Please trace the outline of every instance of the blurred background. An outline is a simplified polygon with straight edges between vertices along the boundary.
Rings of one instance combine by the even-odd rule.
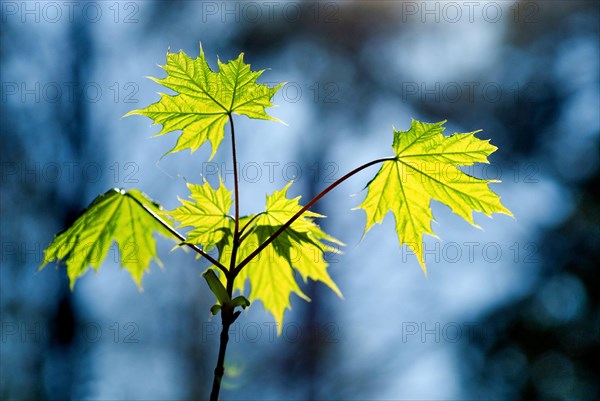
[[[330,272],[346,298],[340,299],[322,285],[303,285],[312,303],[294,297],[280,337],[276,337],[273,320],[257,302],[232,327],[222,399],[332,400],[349,399],[439,400],[496,399],[592,400],[600,397],[598,364],[600,323],[598,267],[600,263],[599,82],[599,2],[591,1],[414,2],[410,1],[234,2],[189,1],[65,2],[1,2],[1,267],[0,398],[8,400],[100,399],[105,400],[206,400],[217,355],[219,319],[210,319],[209,307],[215,302],[200,274],[208,265],[159,238],[159,250],[165,269],[153,264],[140,293],[120,264],[114,248],[98,274],[88,272],[70,292],[64,266],[36,272],[45,248],[57,232],[68,226],[94,197],[112,187],[139,188],[170,209],[178,204],[176,196],[187,197],[186,182],[217,181],[219,170],[230,187],[233,181],[228,135],[216,157],[208,164],[208,145],[191,155],[186,151],[160,158],[176,142],[176,133],[150,139],[159,129],[143,117],[120,118],[129,111],[157,101],[163,88],[144,77],[162,76],[167,48],[197,57],[201,40],[211,67],[245,52],[254,70],[269,68],[261,78],[264,83],[286,82],[268,112],[288,125],[237,118],[242,214],[262,210],[265,195],[295,179],[290,192],[306,201],[327,185],[361,163],[391,154],[391,128],[408,129],[412,117],[429,123],[447,119],[447,133],[485,130],[477,136],[499,147],[488,165],[469,171],[483,178],[503,180],[492,186],[516,217],[476,215],[479,231],[434,201],[435,229],[441,240],[426,238],[427,280],[412,253],[398,246],[392,215],[361,239],[365,213],[351,210],[363,200],[364,187],[377,168],[352,178],[318,204],[317,211],[328,216],[323,228],[347,244],[342,255],[330,256]]]

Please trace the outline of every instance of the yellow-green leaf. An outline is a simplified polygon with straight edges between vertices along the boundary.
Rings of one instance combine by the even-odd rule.
[[[228,214],[232,204],[231,191],[228,190],[221,180],[219,188],[215,190],[206,180],[203,185],[187,184],[191,193],[190,197],[193,201],[179,199],[182,204],[182,206],[165,213],[171,216],[175,220],[181,223],[180,226],[184,227],[189,226],[194,227],[192,231],[188,233],[187,242],[202,245],[205,251],[209,251],[221,241],[222,241],[224,236],[231,233],[233,229],[233,220]]]
[[[304,300],[310,300],[301,290],[294,273],[299,273],[305,283],[309,277],[315,281],[321,281],[341,297],[342,294],[327,272],[328,265],[324,258],[324,252],[339,252],[335,245],[344,245],[339,241],[323,232],[312,218],[324,216],[308,211],[278,237],[242,270],[236,278],[234,289],[243,292],[247,280],[250,284],[250,301],[261,300],[264,306],[275,318],[280,333],[285,310],[291,307],[290,295],[294,293]],[[252,252],[301,208],[298,202],[300,197],[289,199],[285,196],[289,185],[267,197],[265,212],[257,216],[246,217],[239,222],[242,228],[254,218],[247,229],[250,234],[246,236],[238,252],[237,259],[238,263]],[[229,243],[222,254],[221,263],[228,262],[231,255],[231,243]]]
[[[257,217],[256,225],[265,226],[280,226],[284,224],[298,212],[302,208],[299,204],[300,196],[289,200],[286,196],[287,191],[293,182],[289,182],[281,191],[275,191],[272,195],[267,197],[266,202],[266,211]],[[311,218],[321,218],[325,216],[310,211],[306,211],[303,215],[304,218],[299,218],[292,223],[291,228],[296,231],[305,232],[315,225]]]
[[[76,280],[84,274],[90,266],[97,270],[105,259],[113,240],[119,245],[121,266],[127,270],[140,289],[143,275],[153,258],[160,264],[156,251],[156,245],[153,236],[154,230],[166,237],[175,238],[169,231],[154,218],[145,208],[158,215],[161,207],[138,190],[127,190],[112,189],[102,195],[98,196],[68,229],[58,234],[45,251],[41,269],[49,262],[65,260],[71,288],[73,288]]]
[[[424,234],[435,235],[431,229],[433,218],[429,203],[434,199],[447,205],[451,210],[476,227],[472,215],[473,211],[481,212],[489,216],[493,213],[502,213],[512,216],[511,212],[501,204],[500,197],[489,189],[488,184],[498,180],[484,180],[467,175],[457,167],[462,166],[469,166],[475,163],[489,163],[487,157],[497,149],[486,140],[480,140],[474,136],[478,131],[448,136],[443,135],[445,121],[433,124],[425,123],[413,120],[410,129],[406,131],[393,130],[394,138],[392,146],[396,156],[394,161],[385,161],[374,179],[369,183],[367,196],[360,206],[366,213],[365,233],[376,223],[381,223],[385,215],[391,210],[395,217],[397,234],[401,245],[406,244],[416,255],[423,270],[426,275],[426,269],[422,246],[422,238]]]
[[[161,124],[163,129],[156,135],[161,135],[178,130],[182,131],[175,147],[167,153],[175,152],[189,148],[193,152],[207,141],[212,144],[211,160],[224,136],[224,128],[231,114],[237,114],[256,119],[280,121],[266,113],[265,108],[272,107],[271,99],[282,84],[271,88],[264,84],[256,84],[257,80],[265,70],[251,71],[250,66],[243,61],[243,52],[234,60],[224,63],[218,61],[219,72],[212,71],[205,58],[202,47],[200,47],[200,55],[194,60],[181,51],[177,53],[167,53],[167,64],[162,67],[168,74],[165,78],[151,78],[156,82],[176,92],[174,96],[162,94],[159,101],[145,108],[129,112],[126,116],[137,114],[149,117],[157,124]]]

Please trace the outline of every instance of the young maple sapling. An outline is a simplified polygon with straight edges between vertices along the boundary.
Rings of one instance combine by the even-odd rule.
[[[215,189],[208,181],[188,185],[190,197],[174,210],[164,211],[158,204],[136,189],[112,189],[96,198],[71,226],[56,236],[45,252],[41,268],[51,261],[65,261],[71,287],[91,267],[98,270],[114,240],[122,253],[121,263],[141,289],[143,275],[153,258],[158,262],[154,232],[192,249],[213,265],[202,274],[218,301],[211,309],[212,314],[221,314],[222,327],[217,364],[214,374],[211,400],[217,400],[224,371],[224,363],[230,327],[244,309],[257,299],[274,316],[280,334],[285,310],[290,308],[290,297],[292,293],[309,300],[299,287],[294,271],[305,281],[309,278],[323,283],[341,297],[341,292],[328,273],[324,253],[337,251],[342,242],[323,231],[315,221],[325,217],[309,210],[313,205],[345,180],[374,165],[380,165],[378,172],[367,185],[367,195],[359,207],[366,212],[366,232],[390,211],[394,214],[398,239],[415,253],[422,269],[426,273],[422,242],[424,234],[435,235],[431,229],[432,215],[430,203],[434,199],[449,206],[451,210],[476,227],[472,212],[513,214],[501,204],[499,196],[489,189],[488,184],[495,181],[476,178],[463,173],[458,167],[488,162],[487,157],[498,148],[474,136],[478,131],[443,136],[445,122],[425,123],[414,120],[407,131],[392,129],[392,155],[363,164],[330,184],[304,206],[299,205],[300,197],[288,198],[287,193],[291,183],[267,196],[265,211],[241,217],[238,171],[235,167],[233,193],[221,180]],[[152,80],[176,93],[175,95],[161,94],[159,101],[142,109],[131,111],[127,115],[144,115],[163,127],[157,135],[180,131],[176,144],[167,154],[187,149],[194,151],[209,141],[214,156],[223,140],[227,124],[231,138],[231,154],[233,166],[237,166],[236,135],[233,115],[243,115],[249,118],[280,121],[266,113],[273,97],[283,84],[272,87],[256,82],[264,71],[254,71],[243,61],[243,52],[237,59],[222,63],[219,59],[217,72],[210,69],[201,46],[199,56],[193,60],[183,52],[167,53],[166,76]],[[182,227],[191,227],[186,236],[177,231]],[[250,290],[246,298],[243,292],[248,281]]]

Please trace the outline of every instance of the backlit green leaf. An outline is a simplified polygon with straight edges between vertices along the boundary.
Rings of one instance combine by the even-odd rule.
[[[322,216],[308,211],[281,234],[241,271],[235,281],[234,289],[243,292],[246,281],[250,283],[249,301],[261,300],[266,310],[274,315],[280,333],[285,310],[291,307],[290,295],[294,293],[305,300],[310,300],[301,290],[295,276],[297,271],[305,282],[310,278],[315,281],[321,281],[341,297],[341,293],[327,272],[328,265],[324,258],[324,252],[340,252],[336,246],[343,245],[340,241],[326,234],[314,223],[313,218]],[[250,233],[242,243],[237,258],[238,263],[252,252],[301,208],[298,202],[300,197],[289,199],[285,196],[289,185],[267,197],[266,211],[255,218],[248,229]],[[231,242],[229,242],[221,256],[221,263],[227,263],[231,255]],[[241,220],[241,227],[245,226],[254,216],[250,216]]]
[[[272,107],[271,99],[282,84],[271,88],[264,84],[256,84],[257,80],[265,70],[251,71],[250,66],[244,62],[242,52],[237,59],[224,63],[218,60],[219,72],[212,71],[205,58],[202,47],[200,47],[200,54],[196,59],[192,59],[183,52],[167,54],[167,64],[162,67],[168,74],[165,78],[151,78],[156,82],[176,92],[177,96],[162,94],[159,101],[145,108],[129,112],[126,116],[136,114],[147,116],[163,127],[157,135],[161,135],[178,130],[182,131],[175,147],[167,153],[169,153],[189,148],[193,152],[207,141],[212,144],[211,160],[224,136],[224,128],[231,114],[245,115],[249,118],[280,121],[266,113],[265,108]]]
[[[140,288],[143,274],[148,268],[152,257],[160,264],[156,251],[156,245],[153,236],[154,230],[166,237],[176,238],[145,209],[147,209],[159,216],[161,207],[137,190],[127,190],[112,189],[102,195],[98,196],[69,228],[56,236],[44,253],[44,259],[40,268],[53,261],[66,261],[67,271],[72,289],[79,278],[92,266],[96,271],[105,259],[113,240],[117,243],[120,251],[121,266],[127,270]]]
[[[499,181],[479,179],[468,175],[461,171],[457,166],[469,166],[475,163],[488,163],[487,157],[497,149],[486,140],[480,140],[473,135],[479,131],[449,136],[443,136],[444,122],[429,124],[413,120],[409,131],[394,131],[393,149],[396,156],[396,160],[384,162],[374,179],[369,183],[367,196],[360,206],[367,214],[365,233],[376,223],[381,223],[385,215],[391,210],[395,216],[397,233],[401,245],[405,244],[414,251],[424,272],[426,272],[422,246],[422,238],[424,234],[435,235],[431,229],[433,218],[430,206],[432,198],[449,206],[451,210],[476,227],[471,211],[481,212],[489,216],[493,213],[502,213],[512,216],[511,212],[501,204],[500,197],[489,189],[488,183]]]
[[[221,241],[225,235],[230,235],[233,231],[234,220],[228,214],[232,204],[231,190],[230,192],[221,181],[218,190],[213,189],[206,180],[203,185],[187,184],[191,193],[190,198],[194,201],[180,200],[182,206],[165,213],[171,216],[175,220],[181,223],[181,227],[190,226],[194,227],[192,231],[188,233],[187,242],[201,245],[205,251],[209,251]]]

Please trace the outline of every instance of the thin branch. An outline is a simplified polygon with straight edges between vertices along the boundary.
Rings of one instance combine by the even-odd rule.
[[[334,182],[318,194],[293,216],[276,231],[270,236],[256,249],[236,266],[234,272],[236,274],[272,242],[280,235],[295,221],[311,207],[324,196],[340,184],[352,176],[365,169],[375,164],[396,160],[395,156],[386,158],[381,158],[362,165],[356,168]]]
[[[234,176],[234,186],[235,208],[234,235],[230,267],[229,271],[233,274],[234,279],[236,275],[234,270],[237,256],[237,249],[239,245],[239,238],[240,234],[239,229],[239,190],[237,166],[237,161],[235,137],[235,132],[233,118],[232,114],[228,114],[231,131],[232,149],[232,156]],[[233,288],[233,280],[231,280],[231,288]]]
[[[166,222],[152,210],[133,196],[126,192],[124,195],[132,199],[140,206],[158,222],[163,226],[171,233],[175,236],[183,243],[210,261],[214,265],[218,268],[225,273],[227,273],[226,267],[218,261],[201,249],[195,245],[187,242],[187,238],[177,231]]]
[[[227,310],[221,309],[222,319],[222,328],[220,336],[220,340],[217,364],[215,368],[212,388],[210,396],[210,401],[218,401],[221,384],[225,369],[224,366],[225,357],[227,346],[229,339],[229,329],[235,318],[232,313],[232,310]]]
[[[239,189],[237,167],[237,162],[234,125],[232,114],[229,114],[229,120],[231,128],[232,152],[234,175],[235,216],[234,221],[234,233],[230,269],[224,272],[226,280],[226,289],[230,298],[232,298],[234,281],[237,275],[235,271],[235,265],[239,243],[240,234],[239,223]],[[225,307],[221,309],[222,325],[218,358],[214,374],[213,384],[210,396],[210,401],[218,401],[222,378],[224,374],[224,364],[226,351],[229,338],[229,329],[236,317],[231,308]]]
[[[261,215],[266,213],[264,212],[260,212],[252,217],[242,228],[239,233],[240,237],[240,242],[241,244],[243,234],[244,232],[254,220],[260,216]]]

